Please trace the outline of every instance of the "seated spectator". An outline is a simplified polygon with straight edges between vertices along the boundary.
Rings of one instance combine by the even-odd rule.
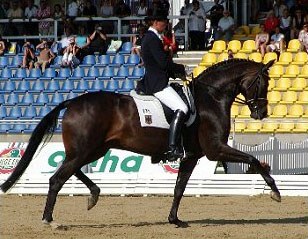
[[[175,35],[172,29],[171,23],[170,22],[167,26],[163,35],[163,39],[164,49],[170,56],[171,59],[175,53],[176,53],[178,49],[178,45],[175,39]]]
[[[140,56],[141,61],[140,65],[143,65],[143,61],[141,57],[141,43],[142,39],[144,36],[146,31],[146,27],[144,25],[140,24],[138,27],[138,34],[134,36],[133,37],[132,42],[133,44],[131,52]]]
[[[299,34],[299,33],[303,28],[304,23],[308,21],[307,17],[305,15],[301,9],[296,9],[294,17],[292,18],[291,29],[291,39],[298,38]]]
[[[42,19],[52,18],[53,17],[52,15],[51,8],[48,3],[47,0],[40,0],[40,6],[37,13],[37,18],[41,20]],[[42,35],[50,35],[52,32],[53,31],[52,26],[52,22],[48,21],[40,21],[38,26],[39,34]]]
[[[235,27],[235,25],[233,17],[230,16],[230,12],[227,10],[226,9],[223,13],[223,17],[219,20],[218,24],[218,28],[217,30],[215,39],[221,39],[223,38],[227,43],[231,40],[234,33]]]
[[[42,43],[38,44],[36,47],[36,49],[40,51],[39,55],[37,58],[37,62],[34,64],[36,68],[42,68],[42,72],[44,72],[47,66],[49,66],[49,65],[55,57],[54,53],[51,51],[48,45],[47,41],[43,40]]]
[[[147,14],[147,10],[148,12],[145,0],[140,0],[139,2],[139,6],[137,6],[137,14],[135,15],[140,16],[146,16]]]
[[[28,68],[29,70],[33,68],[35,60],[36,59],[34,50],[31,46],[30,42],[26,42],[23,46],[24,47],[23,58],[22,64],[22,68]]]
[[[291,28],[292,20],[290,15],[288,9],[285,9],[282,14],[281,18],[280,19],[280,25],[281,33],[284,34],[285,38],[285,42],[287,45],[290,40]]]
[[[4,41],[3,40],[1,34],[0,37],[0,56],[4,55],[4,54],[6,50],[6,46]]]
[[[85,31],[85,26],[81,25],[80,25],[78,34],[77,35],[75,39],[76,43],[78,47],[82,48],[86,46],[88,37]]]
[[[270,35],[274,34],[275,30],[276,27],[279,26],[280,22],[279,24],[279,18],[278,18],[274,15],[274,11],[272,10],[271,9],[268,13],[264,23],[265,31],[269,33]]]
[[[305,23],[302,30],[299,33],[299,34],[298,38],[301,44],[301,50],[306,51],[308,54],[308,23]]]
[[[283,52],[285,46],[284,35],[285,34],[280,33],[280,28],[277,26],[275,29],[275,35],[274,33],[271,37],[270,44],[267,46],[266,51],[269,52],[279,52],[279,53]]]
[[[77,45],[73,36],[70,40],[70,44],[65,48],[63,52],[62,65],[64,67],[71,67],[71,68],[75,67],[80,64],[80,61],[77,56],[78,56],[80,49]]]
[[[106,54],[107,48],[107,37],[103,31],[102,27],[101,27],[98,25],[96,25],[95,31],[88,37],[88,41],[86,45],[83,49],[88,53],[86,54],[93,54],[96,52],[97,52],[102,55]]]
[[[101,3],[98,15],[104,18],[112,17],[114,14],[114,8],[111,2],[111,0],[102,0]],[[114,22],[117,22],[115,21],[107,20],[101,22],[101,25],[105,31],[106,34],[112,34],[114,31]]]
[[[265,29],[264,24],[260,24],[260,29],[261,29],[260,33],[257,34],[255,39],[256,49],[258,51],[261,53],[262,57],[264,57],[266,51],[266,47],[269,41],[269,33],[265,31]]]

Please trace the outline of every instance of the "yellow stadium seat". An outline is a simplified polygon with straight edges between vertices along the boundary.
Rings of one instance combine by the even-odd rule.
[[[301,45],[298,39],[291,39],[288,44],[287,51],[288,52],[298,52],[300,50],[301,46]]]
[[[307,78],[308,78],[308,64],[307,64],[303,66],[302,67],[300,73],[298,76],[298,77]]]
[[[243,59],[248,59],[248,55],[247,57],[246,53],[241,52],[237,52],[239,53],[234,54],[234,58]]]
[[[236,97],[239,98],[241,100],[245,101],[245,97],[241,94],[240,94]],[[240,104],[236,102],[235,102],[232,104]],[[237,100],[237,99],[236,98],[236,100]]]
[[[282,77],[284,78],[281,78],[276,81],[276,85],[274,89],[274,90],[279,91],[284,91],[289,90],[287,89],[291,87],[291,80],[288,78]]]
[[[295,55],[293,60],[291,64],[302,65],[306,64],[308,60],[308,54],[305,52],[297,52]]]
[[[281,65],[274,64],[269,70],[269,77],[272,78],[276,79],[281,77],[283,75],[284,71],[284,67]]]
[[[244,40],[241,50],[239,52],[247,53],[251,53],[256,50],[256,48],[255,41],[253,40],[246,40],[245,42]]]
[[[304,91],[300,92],[298,96],[298,100],[297,103],[302,104],[308,104],[308,91]]]
[[[304,110],[303,106],[298,104],[293,104],[295,105],[291,105],[288,110],[288,114],[285,116],[288,118],[296,118],[300,117],[304,114]]]
[[[293,60],[293,56],[291,52],[282,52],[279,57],[277,62],[276,63],[276,64],[285,65],[289,65]]]
[[[246,127],[245,122],[235,122],[234,127],[234,131],[239,133],[243,132]]]
[[[217,62],[221,62],[227,60],[228,60],[228,53],[226,52],[222,52],[224,53],[220,53],[217,59]]]
[[[277,61],[277,54],[274,52],[269,52],[265,53],[263,60],[263,63],[266,64],[270,61],[273,60]]]
[[[282,105],[278,104],[280,105],[275,105],[272,112],[270,116],[270,118],[282,118],[286,116],[287,114],[287,107],[286,105]]]
[[[277,129],[279,126],[277,122],[265,121],[262,125],[262,129],[261,127],[260,132],[269,133],[274,133]]]
[[[293,130],[293,132],[301,133],[305,133],[308,132],[308,122],[296,122],[295,127]]]
[[[268,92],[267,98],[269,103],[273,104],[274,103],[278,103],[281,99],[281,93],[278,91],[272,91]]]
[[[204,66],[198,66],[194,68],[193,71],[193,76],[196,77],[200,74],[205,70],[206,70],[206,67]]]
[[[295,125],[293,121],[288,121],[290,122],[280,122],[279,124],[279,128],[278,126],[277,132],[286,133],[292,132],[295,127]]]
[[[262,56],[260,52],[253,52],[249,54],[248,59],[256,62],[261,63],[262,61]]]
[[[202,66],[211,66],[216,63],[216,54],[214,53],[205,53],[203,56],[201,61],[199,65]]]
[[[297,92],[295,91],[287,91],[283,93],[282,98],[280,102],[280,103],[285,104],[291,104],[296,102],[297,100]]]
[[[243,105],[245,106],[242,106],[240,110],[240,115],[239,113],[238,118],[250,118],[251,111],[250,110],[248,106],[247,105]]]
[[[272,78],[271,78],[268,83],[269,83],[268,87],[268,91],[274,90],[272,89],[275,87],[276,81]]]
[[[295,78],[292,82],[292,84],[290,88],[289,89],[289,90],[298,91],[303,91],[307,86],[307,80],[304,78],[297,77],[299,78]]]
[[[238,40],[231,40],[228,44],[226,51],[231,50],[232,50],[233,53],[237,53],[241,48],[242,46],[240,41]]]
[[[261,29],[259,25],[254,26],[251,30],[250,35],[249,33],[248,37],[253,38],[255,38],[257,34],[261,32]]]
[[[249,26],[243,25],[241,26],[239,26],[235,31],[232,39],[236,39],[239,40],[243,38],[248,36],[250,31]]]
[[[262,126],[262,122],[260,121],[249,121],[246,126],[246,129],[244,129],[244,132],[250,133],[259,132],[261,130]]]
[[[295,78],[300,74],[300,70],[298,65],[288,65],[285,70],[284,77]]]
[[[211,51],[210,49],[209,52],[214,53],[220,53],[226,50],[226,42],[222,40],[218,40],[214,41]]]
[[[231,117],[234,118],[238,116],[239,114],[239,106],[235,104],[233,104],[231,108]]]

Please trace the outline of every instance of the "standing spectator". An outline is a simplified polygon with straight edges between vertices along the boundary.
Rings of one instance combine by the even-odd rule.
[[[285,43],[288,44],[289,40],[290,42],[291,26],[291,16],[289,14],[288,8],[283,11],[282,17],[280,19],[280,25],[281,33],[284,34],[285,38]]]
[[[87,45],[83,48],[87,54],[93,54],[97,52],[102,55],[106,54],[107,48],[107,37],[102,28],[102,27],[97,24],[94,31],[88,38],[88,40]]]
[[[301,50],[302,50],[308,53],[308,23],[306,23],[303,25],[303,29],[299,32],[299,34],[298,38],[301,44]]]
[[[263,58],[266,52],[266,47],[268,43],[270,38],[269,37],[269,33],[265,31],[265,29],[264,24],[260,24],[260,29],[261,29],[260,33],[257,34],[255,38],[256,50],[260,52],[262,56]]]
[[[75,38],[73,36],[70,40],[70,44],[65,48],[63,52],[62,65],[64,67],[71,67],[71,68],[75,67],[79,65],[80,61],[77,56],[78,56],[80,49],[76,44],[75,42]]]
[[[191,42],[190,50],[204,50],[205,48],[205,33],[204,35],[205,27],[205,13],[202,7],[201,9],[198,0],[193,0],[192,5],[193,3],[193,7],[191,10],[188,14],[189,16],[188,25],[189,35]]]
[[[167,15],[169,15],[170,5],[169,0],[161,0],[161,7],[163,12]]]
[[[214,6],[209,10],[210,14],[210,16],[211,24],[215,31],[217,30],[219,20],[223,17],[223,13],[224,9],[223,5],[219,4],[219,0],[214,0]]]
[[[95,23],[91,18],[94,17],[98,16],[97,15],[97,11],[96,7],[92,4],[91,0],[86,0],[85,5],[83,9],[82,16],[86,17],[90,17],[90,20],[89,19],[86,23],[87,27],[87,29],[91,29],[91,32],[94,28]]]
[[[43,73],[48,65],[49,66],[52,61],[55,57],[54,53],[51,51],[46,40],[43,40],[42,43],[38,44],[36,47],[36,49],[40,51],[39,55],[37,58],[37,63],[36,61],[34,65],[36,68],[40,68],[41,67]]]
[[[274,52],[279,53],[283,52],[285,45],[284,36],[281,32],[280,34],[280,28],[277,26],[275,29],[275,35],[274,33],[271,37],[270,44],[267,46],[266,51],[269,52]]]
[[[56,20],[58,20],[57,25],[58,23],[58,30],[57,34],[60,35],[64,32],[64,25],[63,21],[59,21],[62,20],[64,20],[65,16],[64,11],[63,12],[62,8],[60,4],[56,4],[54,5],[53,18]]]
[[[283,13],[284,10],[287,9],[288,9],[286,5],[282,3],[284,2],[281,0],[276,0],[274,5],[273,8],[274,13],[275,17],[279,18],[282,17]]]
[[[8,25],[8,28],[9,34],[6,35],[23,35],[23,29],[24,31],[23,23],[12,23],[11,20],[16,19],[23,19],[24,17],[24,13],[22,9],[19,5],[19,1],[18,0],[14,0],[11,2],[11,6],[8,10],[7,13],[7,17],[8,17],[10,21]]]
[[[134,36],[132,42],[133,44],[131,52],[135,54],[139,55],[141,61],[140,65],[143,65],[143,61],[141,55],[141,43],[146,31],[146,27],[144,25],[140,24],[138,27],[138,34]]]
[[[178,51],[178,46],[176,41],[174,32],[173,31],[171,23],[169,23],[166,28],[163,34],[163,41],[164,49],[167,53],[168,51],[169,56],[172,58],[175,53],[176,55],[177,49]]]
[[[112,3],[111,5],[111,0],[102,0],[101,3],[100,10],[98,15],[104,18],[112,17],[114,14],[114,9]],[[106,34],[112,34],[114,31],[114,25],[113,21],[107,20],[106,21],[102,21],[102,23],[101,24],[103,29],[105,29]]]
[[[279,19],[274,15],[274,11],[272,10],[271,9],[268,13],[264,23],[265,31],[269,33],[271,36],[275,31],[275,29],[278,25],[279,27]]]
[[[191,5],[190,0],[186,0],[184,1],[184,5],[180,10],[180,14],[183,15],[189,15],[187,14],[191,11],[192,7],[192,3]]]
[[[302,4],[302,0],[295,0],[295,2],[292,7],[289,8],[291,17],[293,18],[295,15],[297,10],[301,10],[305,16],[306,12],[306,9],[303,3]]]
[[[301,9],[297,9],[293,18],[292,17],[291,34],[291,39],[298,38],[298,35],[299,33],[303,28],[304,23],[307,22],[307,18]]]
[[[22,68],[28,68],[29,70],[33,68],[35,60],[35,53],[33,48],[32,47],[30,42],[26,42],[23,47],[24,49],[23,55]]]
[[[139,2],[139,6],[137,8],[137,14],[135,15],[140,16],[146,16],[147,14],[148,9],[146,5],[146,0],[140,0]]]
[[[40,0],[40,6],[38,10],[37,15],[38,19],[43,19],[41,20],[48,18],[52,18],[52,15],[51,8],[47,2],[47,0]],[[47,35],[51,34],[51,22],[49,21],[40,21],[39,24],[39,34],[42,35]]]
[[[117,17],[122,18],[127,17],[131,15],[131,11],[130,7],[126,4],[125,3],[123,0],[119,0],[115,7],[115,12],[114,12]],[[124,34],[128,34],[130,29],[130,21],[128,20],[122,20],[121,23],[121,33]]]
[[[29,23],[25,23],[25,33],[28,35],[32,35],[37,34],[38,24],[35,22],[31,22],[32,18],[36,18],[37,16],[38,7],[35,5],[34,4],[34,0],[28,0],[27,2],[27,6],[25,9],[25,18],[29,19]],[[36,31],[34,30],[35,28],[36,30]]]
[[[235,26],[234,19],[230,16],[230,12],[227,10],[226,9],[223,13],[223,17],[219,20],[218,25],[218,26],[215,38],[216,40],[224,38],[224,39],[227,43],[231,40],[234,33]]]
[[[2,36],[1,34],[0,36],[0,56],[4,55],[6,48],[5,42],[3,41]]]
[[[70,2],[67,9],[67,15],[69,18],[73,18],[73,19],[77,17],[78,15],[78,5],[76,0],[70,0]]]

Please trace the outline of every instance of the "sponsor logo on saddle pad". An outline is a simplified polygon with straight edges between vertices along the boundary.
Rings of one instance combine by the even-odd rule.
[[[0,152],[0,174],[7,174],[12,172],[15,168],[22,156],[24,152],[24,150],[19,148],[7,148]]]

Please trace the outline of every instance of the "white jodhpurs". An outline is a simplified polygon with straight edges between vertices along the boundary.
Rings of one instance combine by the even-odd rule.
[[[160,91],[154,94],[154,96],[160,100],[161,102],[174,111],[179,110],[183,111],[186,115],[188,111],[188,107],[187,106],[181,98],[173,88],[169,86],[168,86],[161,91]]]

